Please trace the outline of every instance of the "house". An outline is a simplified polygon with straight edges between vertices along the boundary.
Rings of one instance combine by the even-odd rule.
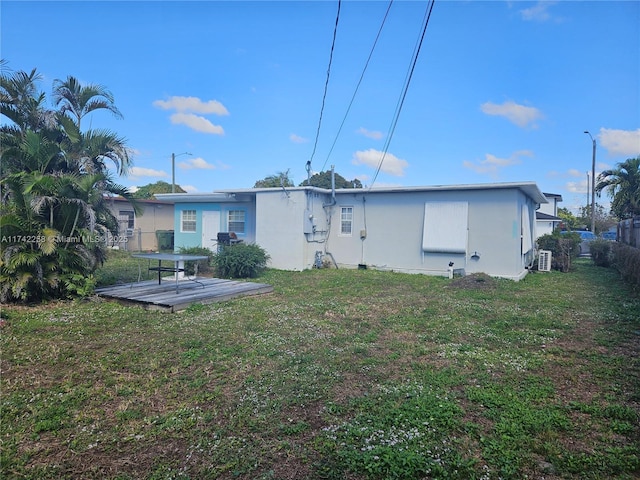
[[[466,274],[481,272],[494,276],[519,280],[525,276],[534,259],[535,215],[537,208],[548,201],[534,182],[465,185],[333,190],[313,187],[239,189],[206,193],[158,194],[157,199],[175,204],[175,248],[200,246],[215,249],[219,232],[235,232],[239,240],[260,245],[270,256],[270,267],[287,270],[303,270],[329,263],[339,268],[368,268],[435,275],[450,275],[451,269]]]
[[[164,232],[167,242],[171,236],[174,226],[174,206],[169,202],[150,199],[139,199],[135,202],[140,206],[140,210],[137,214],[130,202],[122,197],[109,197],[107,201],[108,207],[112,213],[118,220],[118,233],[109,237],[108,245],[130,251],[159,251],[163,245],[158,245],[158,237],[162,243]]]
[[[562,196],[558,194],[547,193],[543,193],[549,203],[542,204],[536,214],[536,239],[545,234],[550,234],[562,223],[562,219],[557,216],[558,210],[558,203],[562,202]]]

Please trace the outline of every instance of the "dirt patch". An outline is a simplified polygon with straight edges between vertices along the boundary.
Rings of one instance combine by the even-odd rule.
[[[497,287],[497,280],[484,273],[476,273],[460,277],[454,278],[448,286],[448,288],[453,288],[473,290],[491,290]]]

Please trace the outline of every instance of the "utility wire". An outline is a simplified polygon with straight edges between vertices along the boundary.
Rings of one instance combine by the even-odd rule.
[[[369,64],[387,18],[394,0],[390,0],[390,1],[379,29],[371,49],[352,97],[336,135],[326,159],[320,171],[324,171],[325,167],[336,144],[339,136],[349,113],[352,106]]]
[[[369,188],[370,191],[375,182],[380,171],[385,158],[399,118],[415,68],[420,51],[435,1],[433,0],[428,5],[425,14],[424,26],[423,27],[422,32],[414,52],[413,60],[407,75],[405,85],[401,94],[392,122],[388,136],[383,149],[383,154]]]
[[[307,164],[308,169],[312,168],[311,167],[311,163],[315,154],[318,142],[321,126],[323,114],[328,87],[330,76],[332,60],[335,43],[336,38],[340,12],[341,0],[338,0],[338,8],[335,23],[332,43],[330,53],[329,62],[322,101],[318,125],[312,153],[310,158]]]

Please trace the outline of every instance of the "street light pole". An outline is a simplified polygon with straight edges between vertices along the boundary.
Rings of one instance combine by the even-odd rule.
[[[587,170],[586,174],[587,178],[587,198],[586,205],[587,211],[589,206],[590,200],[590,184],[589,182],[590,174]]]
[[[591,190],[591,230],[595,235],[595,171],[596,149],[596,141],[590,133],[589,131],[584,131],[585,134],[588,134],[592,141],[592,167]]]
[[[175,193],[175,158],[176,156],[185,155],[192,155],[192,154],[188,152],[184,152],[177,155],[173,153],[172,154],[172,186],[171,193]]]

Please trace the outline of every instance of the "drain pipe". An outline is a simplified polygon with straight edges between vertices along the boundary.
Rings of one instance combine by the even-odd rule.
[[[333,164],[331,167],[331,196],[331,202],[323,205],[324,208],[332,206],[336,204],[335,189],[335,167]]]
[[[336,205],[335,188],[335,167],[333,164],[331,167],[331,203],[323,204],[323,208],[326,209],[335,205]],[[326,242],[324,246],[325,250],[325,255],[329,256],[333,262],[334,266],[338,269],[338,265],[335,259],[332,254],[328,251],[326,247]],[[330,221],[331,212],[327,213],[325,212],[328,216]],[[327,234],[328,236],[330,233],[330,229],[329,227]]]

